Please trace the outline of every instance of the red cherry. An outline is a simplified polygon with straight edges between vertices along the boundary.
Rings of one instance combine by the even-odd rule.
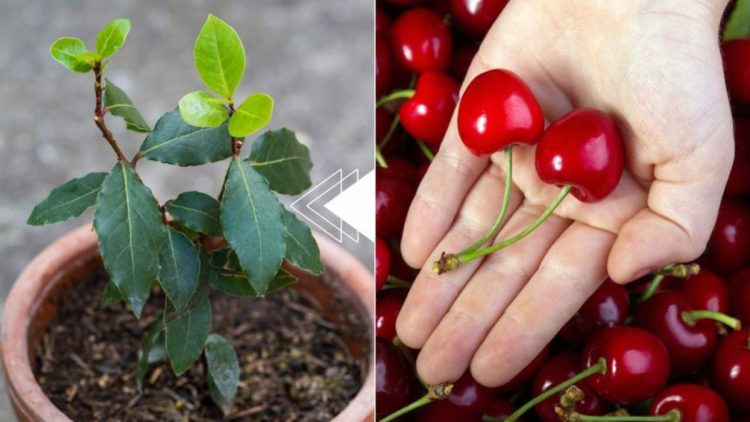
[[[459,85],[450,76],[437,72],[425,72],[418,79],[414,95],[402,103],[399,110],[399,116],[405,131],[412,136],[429,144],[437,145],[441,142],[449,124],[458,99]]]
[[[483,38],[508,2],[508,0],[451,0],[451,6],[452,16],[459,27],[468,34],[476,38]]]
[[[390,273],[391,261],[391,255],[390,248],[384,240],[378,236],[376,236],[375,248],[376,250],[375,269],[376,277],[376,291],[380,290],[385,284]]]
[[[389,129],[391,125],[394,118],[394,115],[385,109],[381,107],[376,109],[376,141],[378,144],[382,141]]]
[[[394,177],[405,181],[410,184],[414,185],[416,170],[412,164],[406,159],[397,156],[395,157],[388,157],[387,160],[388,166],[383,172]]]
[[[414,189],[405,181],[396,178],[379,170],[376,174],[376,228],[377,234],[383,236],[400,235],[402,230],[409,207],[414,194]]]
[[[598,331],[605,327],[623,324],[629,312],[629,298],[627,289],[622,285],[607,279],[589,298],[561,330],[559,334],[563,338],[573,343],[581,343],[585,341]]]
[[[605,358],[606,373],[593,375],[587,379],[588,383],[599,396],[610,402],[620,404],[633,404],[655,395],[668,382],[670,363],[666,348],[659,338],[648,332],[637,328],[622,326],[616,326],[603,329],[589,340],[583,351],[583,362],[585,367],[589,368],[597,364],[600,358]]]
[[[713,384],[732,410],[740,412],[750,412],[750,351],[748,341],[748,331],[731,331],[720,340],[713,358],[712,369],[712,378]]]
[[[741,320],[743,325],[750,326],[750,266],[734,274],[730,279],[731,305],[732,311],[734,316]]]
[[[383,38],[379,37],[375,41],[376,49],[375,74],[376,74],[376,96],[379,97],[386,94],[391,90],[392,84],[392,69],[390,51],[386,42]]]
[[[450,33],[439,15],[426,8],[414,8],[406,11],[393,22],[390,28],[390,40],[394,58],[405,67],[413,72],[439,71],[446,69],[450,63],[452,44]]]
[[[550,349],[548,344],[536,357],[513,378],[504,385],[494,388],[493,391],[495,395],[502,395],[514,392],[520,389],[531,380],[539,369],[548,358]]]
[[[481,385],[472,378],[468,371],[459,380],[455,382],[451,394],[445,399],[435,401],[420,409],[418,416],[418,421],[440,422],[444,421],[448,422],[463,421],[481,421],[484,411],[488,404],[491,398],[491,390]]]
[[[484,412],[484,415],[501,420],[504,420],[514,413],[517,409],[512,403],[505,399],[497,397],[492,397]],[[522,422],[522,420],[518,418],[518,422]],[[559,418],[556,420],[559,421]]]
[[[376,342],[376,389],[377,417],[382,418],[400,409],[409,403],[411,396],[412,377],[411,372],[402,355],[391,342],[377,337]]]
[[[742,104],[750,104],[750,39],[737,39],[723,42],[721,47],[723,55],[725,78],[730,97],[735,102]]]
[[[392,341],[396,334],[396,330],[395,326],[397,317],[403,305],[407,291],[406,289],[392,289],[380,292],[377,296],[375,326],[376,324],[376,336]]]
[[[730,309],[729,288],[722,278],[712,271],[702,268],[699,274],[690,277],[680,281],[678,290],[693,309],[702,309],[724,313],[728,313]]]
[[[680,415],[680,422],[729,422],[729,412],[723,399],[714,391],[707,387],[689,384],[675,384],[666,388],[655,397],[650,406],[649,414],[653,416],[669,414],[672,410],[677,410]]]
[[[742,195],[750,193],[750,120],[745,118],[735,117],[734,122],[734,129],[735,153],[734,160],[726,187],[726,193],[733,195]]]
[[[391,23],[391,19],[389,15],[383,10],[379,7],[376,7],[375,28],[375,33],[376,37],[384,37]]]
[[[398,6],[412,6],[425,2],[425,0],[378,0],[378,2],[383,1],[390,4]]]
[[[750,207],[741,202],[729,199],[723,200],[719,209],[717,220],[709,240],[708,257],[711,267],[722,273],[727,274],[738,270],[750,261]]]
[[[572,194],[582,202],[596,202],[607,196],[618,184],[624,168],[624,146],[618,130],[610,116],[598,110],[583,108],[572,111],[551,125],[542,136],[536,150],[535,163],[538,176],[544,182],[557,185],[573,185]]]
[[[476,54],[479,46],[472,44],[470,45],[465,45],[458,48],[454,53],[450,68],[450,73],[456,80],[461,81],[464,79],[472,61]]]
[[[421,182],[430,166],[430,162],[425,162],[418,168],[415,174],[415,183],[417,187]]]
[[[460,99],[458,114],[458,126],[459,134],[465,146],[476,155],[484,155],[493,153],[513,144],[533,144],[539,139],[544,128],[544,116],[536,99],[526,84],[512,72],[501,69],[495,69],[480,74],[471,81]]]
[[[657,293],[639,306],[634,316],[634,325],[644,329],[658,336],[666,347],[669,353],[672,374],[678,376],[689,374],[698,370],[709,358],[715,347],[717,339],[717,326],[715,321],[706,319],[699,320],[693,325],[687,324],[681,313],[694,310],[680,293],[672,291],[663,291]]]
[[[536,396],[567,380],[580,372],[580,356],[575,353],[563,353],[549,359],[539,370],[532,384],[532,394]],[[582,414],[591,415],[602,415],[609,411],[609,406],[593,392],[586,382],[576,384],[584,393],[584,399],[576,403],[575,411]],[[564,393],[560,393],[549,398],[535,406],[535,410],[540,419],[545,422],[559,422],[560,418],[554,409],[560,404],[560,396]]]

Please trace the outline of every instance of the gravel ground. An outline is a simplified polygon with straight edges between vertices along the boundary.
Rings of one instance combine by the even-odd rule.
[[[112,18],[126,17],[132,20],[132,30],[126,45],[113,60],[106,76],[125,90],[152,127],[161,114],[173,108],[183,94],[203,87],[193,67],[191,45],[209,11],[233,24],[243,39],[248,55],[248,70],[238,91],[240,95],[257,91],[269,92],[275,99],[276,107],[271,128],[290,127],[311,147],[314,162],[313,181],[320,181],[337,169],[368,171],[373,168],[372,146],[372,18],[372,0],[250,0],[214,1],[202,0],[123,1],[83,0],[0,0],[0,129],[0,298],[3,302],[15,278],[29,260],[55,238],[90,219],[92,214],[58,225],[37,229],[24,225],[30,211],[56,185],[92,171],[106,171],[113,165],[113,156],[91,121],[93,106],[92,75],[70,73],[51,59],[47,51],[54,38],[67,35],[81,37],[93,48],[97,31]],[[159,199],[165,200],[188,188],[217,193],[226,163],[187,169],[167,166],[142,160],[138,170]],[[136,151],[144,136],[125,132],[123,124],[110,117],[110,125],[128,155]],[[372,264],[372,244],[364,238],[360,243],[343,244],[371,268]],[[0,421],[12,420],[2,384],[0,387]]]

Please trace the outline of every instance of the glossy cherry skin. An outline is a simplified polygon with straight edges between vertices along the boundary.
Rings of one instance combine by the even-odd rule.
[[[731,302],[732,315],[739,319],[742,323],[744,328],[750,326],[750,266],[732,275],[730,280]]]
[[[550,352],[550,348],[547,344],[534,359],[521,370],[518,374],[505,384],[501,386],[493,388],[493,393],[496,395],[504,395],[513,393],[522,388],[531,381],[540,367],[544,364],[548,357]]]
[[[483,38],[508,2],[508,0],[451,0],[450,4],[451,8],[452,16],[458,26],[465,32],[475,38]]]
[[[504,420],[512,414],[517,410],[515,406],[512,403],[505,399],[497,397],[492,397],[485,410],[484,415],[495,418],[500,420]],[[518,420],[521,422],[521,419]]]
[[[579,108],[569,113],[549,126],[541,138],[537,147],[535,158],[536,171],[540,179],[547,183],[557,185],[573,185],[572,194],[582,202],[595,202],[604,198],[615,189],[621,177],[624,167],[624,146],[618,129],[610,116],[598,110],[586,108]]]
[[[376,391],[377,413],[378,418],[384,417],[390,414],[406,405],[410,402],[411,396],[412,376],[411,371],[401,354],[391,342],[381,338],[376,338]]]
[[[376,96],[379,97],[388,94],[392,86],[392,64],[389,47],[386,41],[382,38],[378,37],[375,42],[376,46],[376,59],[375,63],[376,85]]]
[[[750,351],[748,343],[748,330],[728,332],[720,341],[713,357],[711,372],[713,384],[717,390],[733,411],[744,412],[750,411]]]
[[[409,183],[381,171],[376,172],[376,230],[377,234],[383,236],[400,235],[402,230],[409,207],[414,195],[414,190]]]
[[[401,103],[399,110],[399,116],[405,131],[417,139],[433,145],[439,145],[443,138],[451,119],[455,107],[458,101],[459,85],[448,75],[438,72],[426,72],[421,74],[417,82],[414,95]]]
[[[476,155],[486,155],[496,152],[514,144],[535,144],[544,130],[544,115],[535,97],[527,85],[515,73],[502,69],[493,69],[478,75],[470,82],[460,99],[458,110],[458,130],[462,141],[467,148]]]
[[[666,388],[655,397],[649,408],[649,414],[653,416],[666,415],[671,411],[676,410],[680,413],[680,422],[729,422],[729,413],[726,403],[716,392],[709,388],[702,386],[690,384],[674,384]]]
[[[491,398],[491,390],[481,385],[473,379],[468,371],[455,383],[452,392],[446,399],[435,401],[420,409],[417,420],[422,421],[436,422],[475,421],[481,421],[485,409]]]
[[[734,159],[726,188],[726,193],[732,195],[742,195],[750,193],[750,119],[734,116],[734,138],[735,154]]]
[[[584,342],[602,328],[617,325],[623,324],[628,314],[630,305],[627,289],[622,285],[607,279],[589,298],[561,330],[559,335],[568,341],[577,344]]]
[[[575,353],[561,353],[548,360],[538,371],[532,385],[532,395],[536,396],[569,379],[581,371],[581,360],[579,355]],[[609,406],[593,392],[586,382],[575,384],[584,391],[585,397],[575,405],[575,411],[582,414],[591,415],[602,415],[609,411]],[[534,408],[539,418],[544,422],[557,422],[561,420],[554,409],[560,404],[560,393],[542,402]]]
[[[717,339],[717,326],[715,321],[706,319],[698,320],[694,326],[686,323],[682,316],[682,312],[694,310],[680,293],[672,291],[663,291],[657,293],[639,306],[635,314],[633,324],[654,334],[663,342],[669,352],[672,374],[676,376],[686,375],[696,371],[709,359],[716,345]]]
[[[738,270],[746,265],[750,260],[750,207],[737,200],[724,199],[719,209],[717,220],[710,238],[707,256],[712,268],[723,274],[728,274]]]
[[[669,355],[666,348],[659,338],[644,330],[626,326],[616,326],[601,330],[586,343],[582,356],[585,369],[597,364],[600,358],[604,358],[606,362],[606,373],[593,375],[586,379],[588,383],[599,396],[608,402],[627,405],[639,402],[653,396],[664,387],[669,377],[670,369]]]
[[[693,309],[702,309],[724,313],[728,313],[730,309],[729,288],[726,282],[717,274],[705,268],[701,268],[700,273],[680,281],[678,285],[678,290]]]
[[[407,160],[398,156],[387,158],[388,167],[382,170],[384,173],[396,178],[403,180],[413,185],[416,175],[416,170],[412,164]]]
[[[375,249],[375,271],[376,291],[381,289],[385,284],[390,273],[391,263],[391,253],[390,248],[385,240],[378,236],[376,236]]]
[[[392,341],[396,334],[396,330],[395,326],[397,317],[404,303],[408,290],[404,289],[390,289],[378,293],[376,303],[376,314],[375,318],[376,336]]]
[[[394,58],[410,71],[419,73],[430,71],[439,71],[447,69],[450,63],[452,48],[452,41],[450,33],[441,17],[429,9],[425,8],[413,8],[402,13],[391,25],[389,32],[391,48]]]
[[[725,78],[730,97],[734,102],[742,104],[750,104],[750,39],[737,39],[723,42],[721,47],[723,57]]]

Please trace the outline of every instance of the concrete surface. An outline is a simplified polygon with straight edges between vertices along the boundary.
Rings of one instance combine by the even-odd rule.
[[[128,17],[133,25],[127,44],[112,61],[107,76],[125,90],[151,126],[162,113],[172,109],[183,94],[203,87],[193,67],[192,43],[209,11],[235,25],[248,51],[248,70],[237,94],[259,91],[270,93],[277,103],[271,127],[285,126],[294,129],[311,148],[314,162],[313,181],[319,181],[338,169],[368,171],[373,168],[372,139],[372,42],[373,0],[242,0],[224,1],[192,0],[130,1],[78,0],[0,0],[0,165],[0,297],[3,301],[15,278],[28,261],[56,237],[90,219],[92,214],[61,224],[37,229],[24,224],[33,206],[58,184],[93,171],[107,171],[113,164],[113,155],[91,121],[93,107],[92,74],[72,74],[50,58],[47,48],[59,36],[79,36],[93,49],[98,30],[112,18]],[[165,201],[183,190],[194,189],[217,194],[226,163],[187,169],[141,161],[138,169],[159,200]],[[122,122],[110,116],[108,122],[128,155],[137,150],[144,136],[125,132]],[[344,244],[371,268],[372,244],[365,239],[358,244]],[[4,390],[0,385],[0,421],[12,421]]]

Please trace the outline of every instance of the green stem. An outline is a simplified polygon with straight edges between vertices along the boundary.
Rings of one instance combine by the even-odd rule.
[[[383,289],[390,288],[404,288],[409,289],[412,285],[413,284],[409,282],[393,276],[389,275],[387,279],[386,284],[383,288]]]
[[[565,381],[546,391],[535,397],[517,410],[507,418],[506,418],[504,422],[513,422],[535,406],[558,393],[563,391],[574,384],[595,374],[602,374],[606,373],[606,361],[604,358],[600,358],[597,363]]]
[[[415,91],[412,89],[403,90],[395,91],[385,96],[380,98],[376,103],[376,108],[380,107],[387,103],[401,99],[411,98],[414,94]]]
[[[658,288],[666,275],[659,273],[654,275],[652,279],[647,288],[640,299],[641,303],[651,298],[656,292]]]
[[[378,145],[378,149],[383,149],[387,144],[392,137],[396,130],[400,121],[399,115],[395,115],[387,132],[384,136],[382,140]]]
[[[379,422],[388,422],[393,420],[403,415],[421,407],[432,402],[433,401],[427,393],[426,395],[406,406],[389,415]]]
[[[571,190],[572,186],[566,184],[561,190],[552,202],[537,219],[519,233],[503,241],[485,248],[467,253],[462,253],[458,255],[458,261],[463,264],[492,253],[499,250],[510,246],[519,241],[530,234],[544,222],[555,210],[565,198]]]
[[[603,416],[585,415],[574,413],[570,418],[571,421],[582,422],[635,422],[639,421],[648,422],[679,422],[681,419],[680,411],[674,410],[665,415],[651,416]]]
[[[705,310],[694,310],[692,311],[684,311],[681,315],[682,319],[689,325],[694,326],[700,319],[708,319],[716,321],[725,325],[735,330],[741,330],[741,321],[735,318],[720,312]]]
[[[465,254],[475,251],[481,247],[496,234],[505,218],[507,214],[508,205],[512,188],[512,146],[510,146],[505,148],[504,152],[506,172],[506,175],[502,205],[499,213],[492,227],[487,231],[483,237],[460,253]]]
[[[378,164],[381,168],[388,168],[388,165],[386,161],[379,148],[376,148],[376,160]]]
[[[422,141],[417,139],[416,142],[422,152],[429,161],[433,161],[434,159],[434,155],[433,153],[427,145]]]

